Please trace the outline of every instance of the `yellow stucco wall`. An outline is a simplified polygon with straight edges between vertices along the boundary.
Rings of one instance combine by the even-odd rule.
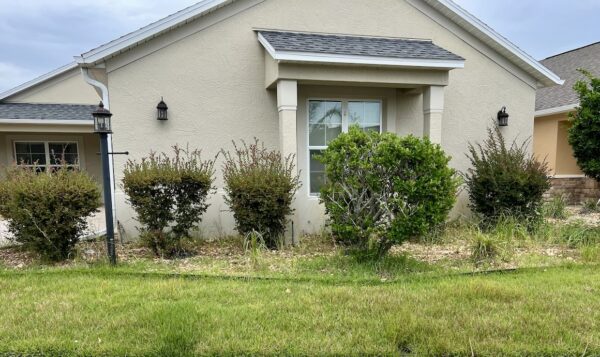
[[[214,157],[222,147],[229,148],[231,140],[259,138],[270,147],[278,148],[278,119],[276,91],[265,89],[265,52],[257,40],[253,28],[268,28],[289,30],[431,39],[438,45],[466,58],[465,68],[451,71],[445,93],[445,108],[442,127],[442,146],[453,157],[452,166],[463,171],[470,165],[464,155],[469,141],[481,140],[501,107],[506,106],[510,114],[510,125],[502,129],[509,140],[517,136],[524,140],[532,135],[535,94],[535,83],[532,78],[449,21],[438,16],[433,20],[404,0],[379,0],[376,7],[371,0],[274,0],[260,1],[242,0],[109,60],[106,65],[113,115],[115,151],[130,150],[130,157],[115,157],[115,169],[118,183],[121,179],[125,159],[138,159],[152,150],[167,151],[176,143],[201,148],[208,159]],[[298,138],[299,167],[303,178],[308,169],[305,152],[306,130],[303,109],[305,98],[322,94],[339,97],[358,95],[382,99],[386,109],[386,120],[391,130],[401,134],[423,135],[422,94],[401,89],[355,88],[347,86],[326,88],[303,86],[299,87]],[[231,231],[233,220],[222,199],[222,183],[218,172],[218,193],[210,199],[212,205],[204,217],[203,230],[207,232]],[[295,232],[319,230],[323,224],[323,217],[317,200],[310,200],[303,190],[298,196],[300,223]],[[117,190],[118,220],[134,235],[132,213],[126,203],[123,193]],[[169,122],[156,121],[155,107],[162,95],[169,106]],[[463,192],[456,212],[465,212],[466,198]],[[242,11],[233,17],[225,16],[234,11]]]
[[[50,103],[73,104],[97,104],[100,99],[100,97],[93,88],[85,82],[79,68],[75,68],[56,77],[34,86],[3,100],[4,102],[25,103]]]
[[[545,159],[548,163],[551,175],[581,175],[583,174],[577,164],[573,155],[573,151],[568,142],[568,129],[570,126],[568,113],[562,113],[560,114],[551,115],[540,117],[536,117],[535,120],[533,140],[534,148],[534,153],[539,160]]]

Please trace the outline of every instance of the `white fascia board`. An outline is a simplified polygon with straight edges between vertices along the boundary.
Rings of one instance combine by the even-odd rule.
[[[60,120],[38,119],[0,119],[0,124],[19,124],[32,125],[30,124],[37,125],[86,125],[93,126],[93,120]]]
[[[232,2],[232,0],[203,0],[193,5],[178,12],[135,31],[87,52],[79,56],[74,57],[76,62],[80,64],[94,64],[123,51],[174,27],[179,26],[188,22],[227,3]]]
[[[500,46],[529,66],[528,72],[532,69],[545,79],[546,85],[561,85],[565,83],[561,78],[532,57],[495,31],[480,20],[462,8],[451,0],[424,0],[438,10],[448,10],[450,14],[446,12],[445,15],[456,22],[456,19],[452,19],[452,13],[473,27],[466,30],[477,36],[482,35],[496,44]],[[444,9],[440,9],[440,4]]]
[[[540,110],[535,112],[535,117],[539,117],[557,114],[566,113],[575,110],[579,105],[579,103],[574,103],[576,104],[571,104],[558,107],[551,108]]]
[[[4,92],[0,93],[0,100],[7,98],[30,88],[42,83],[43,82],[51,79],[64,73],[77,67],[78,65],[75,61],[66,65],[36,78]]]
[[[464,60],[446,60],[424,59],[410,59],[387,57],[364,56],[331,54],[304,52],[280,51],[275,50],[267,40],[259,32],[258,37],[259,42],[263,45],[266,50],[275,60],[283,62],[298,62],[317,63],[340,64],[366,65],[383,66],[407,67],[414,68],[426,68],[447,69],[464,68]]]

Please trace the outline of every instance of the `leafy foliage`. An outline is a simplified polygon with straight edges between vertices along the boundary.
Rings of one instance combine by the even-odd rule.
[[[200,151],[185,149],[173,146],[174,156],[170,158],[166,153],[158,154],[154,152],[139,162],[128,160],[124,172],[123,187],[142,227],[139,228],[142,240],[158,255],[174,256],[183,252],[182,240],[190,237],[190,233],[201,221],[201,216],[209,206],[206,202],[208,196],[213,187],[214,177],[214,160],[202,161]]]
[[[573,149],[574,155],[581,170],[588,176],[600,182],[600,78],[595,77],[591,73],[584,70],[580,70],[586,77],[588,81],[578,81],[573,87],[579,96],[579,106],[574,113],[570,114],[573,124],[569,131],[569,142]]]
[[[421,235],[444,222],[455,201],[455,196],[458,182],[455,176],[455,171],[447,166],[450,159],[438,145],[433,144],[427,139],[420,139],[413,136],[399,137],[392,133],[365,132],[357,127],[351,127],[348,133],[342,134],[331,142],[319,159],[326,165],[327,183],[322,187],[320,199],[325,205],[333,234],[339,242],[371,257],[379,258],[386,254],[393,244]]]
[[[233,212],[238,232],[244,236],[257,233],[263,237],[267,247],[273,249],[278,247],[285,232],[286,224],[286,217],[293,213],[291,205],[296,191],[299,187],[299,176],[295,173],[294,158],[293,154],[284,158],[279,151],[266,149],[256,138],[253,143],[248,144],[243,141],[241,145],[233,144],[234,148],[233,153],[222,150],[225,160],[223,167],[223,176],[225,183],[225,201]]]
[[[503,136],[499,129],[488,129],[488,138],[481,144],[469,144],[469,151],[467,155],[472,165],[465,175],[465,181],[468,188],[470,200],[470,207],[486,221],[492,222],[503,216],[510,216],[522,219],[532,219],[540,216],[544,193],[550,188],[547,163],[538,161],[528,151],[528,140],[518,145],[516,140],[508,147]]]
[[[68,258],[87,227],[86,218],[96,211],[101,204],[98,184],[87,173],[77,170],[73,170],[65,166],[50,173],[36,173],[36,168],[29,168],[13,167],[8,169],[6,180],[0,182],[0,214],[9,221],[9,230],[12,234],[12,240],[23,245],[24,248],[40,254],[45,260],[60,261]]]

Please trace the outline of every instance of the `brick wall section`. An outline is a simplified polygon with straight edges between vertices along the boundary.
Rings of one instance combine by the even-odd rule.
[[[580,204],[588,200],[592,199],[596,200],[600,199],[600,185],[593,179],[585,177],[571,177],[567,178],[551,178],[551,189],[546,194],[546,199],[556,195],[567,194],[569,198],[569,204]]]

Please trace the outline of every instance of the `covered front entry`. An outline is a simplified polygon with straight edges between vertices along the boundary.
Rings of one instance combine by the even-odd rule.
[[[323,224],[323,207],[319,205],[318,190],[324,179],[323,166],[313,157],[327,147],[328,142],[352,125],[358,125],[364,129],[393,132],[402,135],[411,134],[430,138],[432,142],[442,144],[442,131],[444,108],[444,92],[449,80],[449,70],[465,66],[463,59],[427,41],[314,34],[274,31],[258,31],[258,39],[265,48],[266,88],[277,91],[277,103],[279,115],[279,147],[284,155],[294,155],[303,186],[297,194],[293,226],[316,232]],[[332,47],[337,53],[330,53]]]
[[[4,177],[6,168],[12,165],[35,167],[40,171],[49,171],[61,165],[62,158],[69,166],[86,171],[92,178],[96,180],[101,189],[101,169],[99,153],[99,137],[93,133],[93,120],[90,114],[96,106],[84,105],[50,104],[0,103],[0,179]],[[105,232],[105,227],[102,212],[89,219],[89,235]],[[6,243],[6,223],[0,219],[0,244]]]

